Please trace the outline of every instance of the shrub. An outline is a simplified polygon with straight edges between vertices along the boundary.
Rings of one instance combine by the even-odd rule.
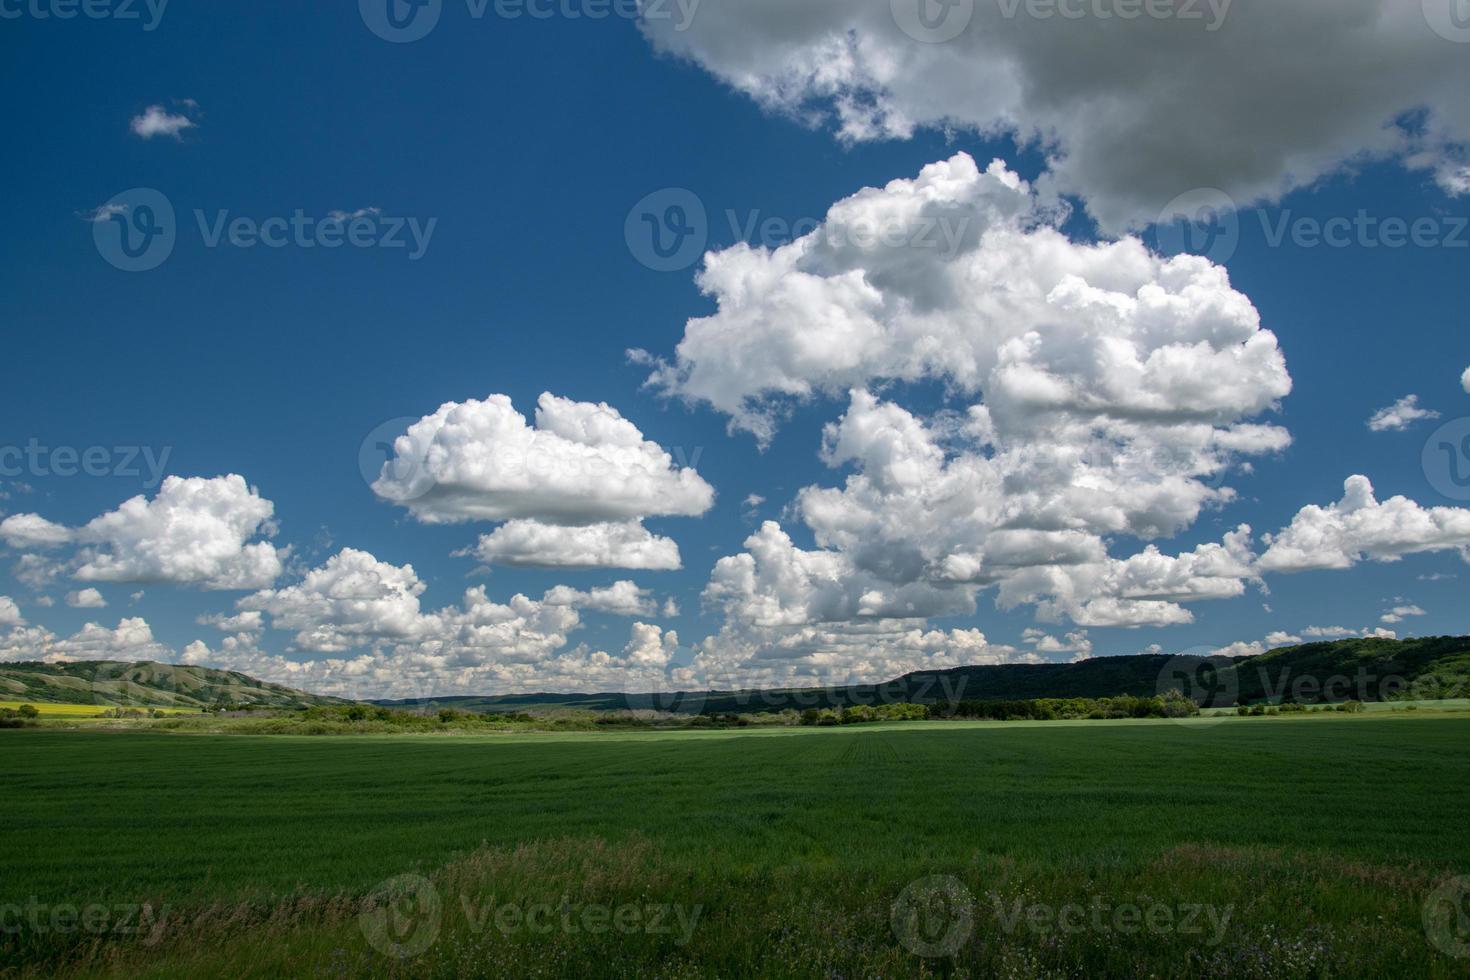
[[[34,706],[29,704],[21,704],[17,710],[17,714],[20,718],[28,720],[38,718],[40,713],[38,709]]]

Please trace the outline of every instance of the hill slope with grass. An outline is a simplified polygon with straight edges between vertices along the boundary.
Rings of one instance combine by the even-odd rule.
[[[344,703],[339,699],[319,696],[256,680],[244,674],[197,666],[179,666],[152,662],[130,663],[93,661],[65,663],[0,663],[0,700],[49,704],[79,704],[106,707],[194,709],[247,706],[289,708]]]
[[[1470,693],[1470,637],[1432,637],[1405,640],[1353,639],[1297,645],[1246,658],[1146,655],[1097,658],[1069,664],[1009,664],[912,673],[883,684],[804,689],[696,692],[677,694],[534,694],[491,697],[450,697],[433,699],[432,705],[489,714],[566,707],[597,711],[653,709],[689,713],[741,713],[901,702],[936,704],[964,701],[1012,701],[1060,698],[1154,697],[1169,678],[1194,676],[1196,683],[1184,692],[1202,701],[1209,693],[1215,706],[1293,699],[1311,703],[1321,700],[1390,700],[1398,697],[1428,699],[1463,697]],[[380,702],[397,707],[415,707],[409,702]]]

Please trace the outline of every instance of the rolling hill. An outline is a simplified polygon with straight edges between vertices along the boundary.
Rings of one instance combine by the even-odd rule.
[[[899,702],[932,704],[949,702],[1152,696],[1173,685],[1208,706],[1288,700],[1304,701],[1385,700],[1411,695],[1428,699],[1470,696],[1470,637],[1434,637],[1405,640],[1355,639],[1297,645],[1246,658],[1147,655],[1099,658],[1069,664],[1009,664],[912,673],[883,684],[827,688],[640,694],[540,694],[433,698],[429,703],[382,700],[374,704],[415,710],[447,708],[490,714],[567,708],[598,711],[651,709],[689,714],[742,713]],[[281,708],[347,703],[259,681],[242,673],[150,662],[0,663],[0,700],[130,707],[205,708],[223,704]]]
[[[62,663],[0,663],[0,700],[33,702],[37,704],[81,704],[116,707],[206,708],[224,704],[284,708],[345,703],[339,699],[319,696],[260,681],[243,674],[202,667],[170,665],[152,662],[124,663],[105,661]]]
[[[1098,658],[1070,664],[1008,664],[911,673],[884,684],[805,689],[694,692],[675,694],[535,694],[489,697],[449,697],[433,699],[434,706],[492,713],[568,708],[591,710],[657,709],[687,713],[738,713],[909,701],[914,703],[1151,696],[1172,685],[1187,689],[1186,693],[1214,707],[1288,698],[1300,700],[1385,700],[1409,691],[1428,698],[1470,695],[1470,637],[1434,637],[1408,640],[1354,639],[1298,645],[1247,658],[1146,655]],[[1195,684],[1172,684],[1167,678],[1194,676]],[[412,707],[409,703],[384,701],[385,706]]]

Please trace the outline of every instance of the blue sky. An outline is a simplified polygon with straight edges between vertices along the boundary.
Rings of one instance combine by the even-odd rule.
[[[1425,52],[1368,96],[1320,78],[1327,123],[1308,97],[1282,100],[1256,132],[1211,132],[1199,119],[1233,119],[1234,102],[1187,101],[1209,61],[1179,77],[1182,107],[1141,106],[1113,127],[1161,135],[1132,173],[1083,118],[1089,87],[1049,76],[1047,104],[975,105],[978,78],[925,59],[984,32],[983,12],[958,39],[934,44],[901,35],[887,9],[851,21],[827,3],[790,25],[771,4],[704,1],[687,28],[620,17],[501,17],[447,1],[432,32],[411,44],[383,41],[350,4],[168,5],[158,20],[38,18],[35,6],[7,6],[5,81],[29,95],[8,105],[10,220],[0,242],[0,316],[9,352],[0,446],[106,447],[106,475],[58,475],[55,455],[4,472],[0,516],[36,515],[71,532],[48,547],[13,523],[0,564],[0,592],[13,600],[4,657],[185,658],[334,690],[435,692],[867,678],[926,665],[1224,647],[1331,629],[1460,634],[1467,518],[1430,440],[1467,411],[1465,127],[1444,92],[1462,91],[1465,48],[1419,15],[1394,25]],[[1146,249],[1172,250],[1149,217],[1200,188],[1226,187],[1240,232],[1214,288],[1250,304],[1278,342],[1291,393],[1271,398],[1272,378],[1206,423],[1173,381],[1146,440],[1178,438],[1181,425],[1274,426],[1290,446],[1236,455],[1200,480],[1211,499],[1163,533],[1049,506],[972,529],[854,503],[823,532],[803,517],[797,495],[879,469],[886,450],[867,444],[841,463],[822,460],[823,427],[857,415],[849,389],[872,391],[876,426],[892,407],[978,466],[1001,455],[960,424],[971,407],[990,404],[988,379],[961,380],[946,352],[921,369],[889,370],[913,335],[858,367],[809,363],[810,397],[782,399],[766,445],[698,377],[761,402],[774,390],[735,363],[747,335],[786,343],[833,309],[778,297],[777,271],[755,262],[749,325],[732,312],[736,296],[697,284],[698,260],[667,272],[649,267],[638,203],[660,223],[671,201],[697,200],[696,239],[733,263],[743,233],[763,255],[816,228],[836,202],[899,179],[920,184],[925,166],[941,163],[989,208],[1029,208],[1018,236],[1047,218],[1072,250],[1137,234]],[[680,569],[489,566],[466,553],[499,522],[427,516],[375,493],[359,462],[365,441],[400,435],[443,405],[504,395],[528,417],[541,394],[613,408],[672,462],[659,481],[691,468],[715,495],[707,511],[684,515],[656,489],[628,514],[678,547]],[[192,532],[119,517],[110,531],[77,532],[133,497],[158,495],[146,462],[166,455],[166,475],[205,481],[237,473],[272,512],[232,547],[271,544],[279,562],[236,589],[188,558]],[[1123,561],[1151,544],[1171,558],[1214,543],[1242,523],[1252,526],[1251,556],[1225,575],[1227,598],[1204,598],[1198,584],[1119,588],[1095,553],[1087,584],[1069,579],[1068,604],[1027,577],[1055,564],[1032,555],[994,572],[996,530],[1073,531]],[[1095,26],[1107,80],[1182,31],[1223,63],[1258,30],[1293,34],[1248,6],[1208,37],[1188,25],[1067,24],[1007,22],[1017,35],[1064,47]],[[1336,523],[1331,554],[1283,563],[1260,536],[1289,528],[1303,507],[1334,505],[1359,473],[1383,501],[1401,494],[1414,509],[1380,516],[1411,532]],[[298,212],[317,223],[336,211],[376,242],[403,221],[404,247],[211,246],[200,221],[290,219]],[[161,193],[175,212],[168,257],[149,271],[120,270],[97,241],[136,214],[138,187]],[[588,477],[572,507],[552,514],[519,499],[513,518],[564,531],[598,523],[588,510],[627,471],[612,463]],[[736,565],[712,588],[716,560],[741,555],[763,521],[778,521],[792,548],[744,582]],[[1392,248],[1358,222],[1339,244],[1313,244],[1313,226],[1360,215],[1422,223],[1420,242]],[[1067,337],[1107,331],[1059,305],[1038,322],[1054,380],[1087,358],[1056,353]],[[1017,394],[1006,445],[1054,451],[1057,422]],[[961,332],[1004,281],[902,300],[939,305]],[[373,556],[324,606],[310,584],[344,548]],[[682,364],[675,352],[691,319],[716,314],[725,339]],[[820,71],[830,38],[859,38],[864,56],[835,87]],[[1084,428],[1139,420],[1091,392],[1088,410],[1053,409]],[[1257,70],[1215,80],[1243,90],[1291,81],[1267,50]],[[959,50],[979,71],[1000,71],[999,32]],[[931,88],[921,98],[872,53],[886,44]],[[965,583],[935,571],[962,551],[987,570]],[[986,184],[992,158],[1029,183],[1024,193]],[[1368,420],[1409,395],[1431,416]],[[881,285],[885,272],[845,254],[830,261]],[[463,593],[481,585],[495,610],[477,620]],[[492,620],[512,635],[481,646],[468,637]],[[1117,498],[1164,479],[1143,464]],[[997,608],[1000,575],[1031,597]],[[871,612],[911,591],[915,616]],[[379,568],[412,566],[416,584],[380,580]],[[911,551],[928,564],[901,570],[881,559]],[[933,517],[937,504],[917,489],[904,504]],[[663,359],[673,374],[651,386],[649,359]],[[1097,436],[1138,450],[1135,429]],[[256,614],[222,630],[201,617]],[[1048,494],[1088,480],[1074,467]],[[116,474],[134,446],[142,473]],[[245,500],[226,493],[215,516]]]

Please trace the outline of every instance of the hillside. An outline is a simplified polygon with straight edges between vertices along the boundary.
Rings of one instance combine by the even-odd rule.
[[[1208,662],[1203,658],[1172,658],[1161,654],[1093,659],[1069,664],[1010,664],[913,673],[883,684],[817,689],[697,692],[674,694],[542,694],[435,698],[431,705],[488,714],[567,708],[597,711],[653,709],[691,714],[745,713],[899,702],[931,704],[961,701],[1001,701],[1059,698],[1145,697],[1159,694],[1161,674],[1182,664],[1200,670]],[[1309,702],[1325,700],[1390,700],[1397,696],[1436,698],[1470,695],[1470,637],[1434,637],[1408,640],[1356,639],[1298,645],[1243,659],[1209,658],[1206,672],[1217,675],[1215,705],[1288,699]],[[259,681],[239,672],[155,663],[78,662],[0,664],[0,701],[194,709],[226,704],[281,708],[338,704],[346,702]],[[383,705],[421,710],[422,703],[382,701]]]
[[[1322,689],[1337,678],[1331,699],[1389,700],[1400,692],[1430,699],[1470,694],[1470,637],[1435,637],[1409,640],[1351,639],[1281,648],[1256,657],[1237,659],[1146,655],[1098,658],[1070,664],[1010,664],[913,673],[884,684],[817,689],[695,692],[671,695],[583,694],[536,694],[489,697],[434,698],[433,705],[490,714],[565,707],[597,711],[653,708],[688,713],[739,713],[896,702],[925,703],[1158,695],[1161,675],[1182,665],[1216,677],[1214,707],[1281,699],[1284,695],[1308,702],[1317,700]],[[394,707],[414,707],[406,702],[380,702]]]
[[[318,696],[259,681],[244,674],[194,666],[182,666],[145,662],[131,664],[105,661],[63,663],[0,663],[0,700],[123,707],[207,708],[225,704],[285,708],[343,703],[340,699]]]

